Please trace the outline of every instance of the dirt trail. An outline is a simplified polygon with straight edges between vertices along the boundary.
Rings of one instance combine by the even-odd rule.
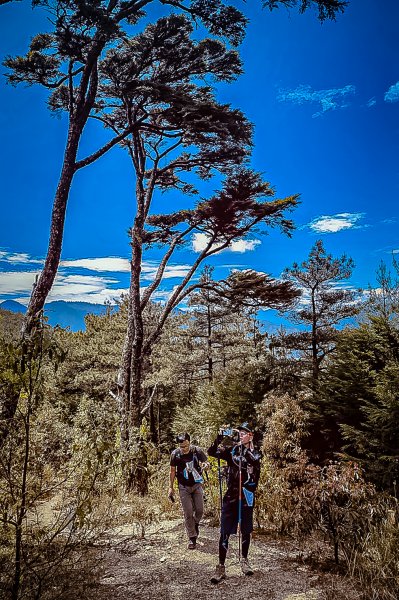
[[[131,527],[123,526],[113,531],[111,547],[106,553],[102,575],[95,592],[96,600],[188,600],[218,600],[222,599],[243,600],[248,598],[270,600],[356,600],[359,596],[348,581],[337,575],[325,574],[312,570],[301,561],[298,552],[284,544],[254,536],[250,550],[250,562],[255,572],[253,576],[246,577],[241,573],[238,562],[236,535],[232,536],[226,563],[227,579],[216,585],[210,583],[217,559],[218,529],[205,525],[201,527],[196,550],[188,550],[186,537],[181,520],[160,522],[146,530],[146,539],[138,540],[131,536]]]

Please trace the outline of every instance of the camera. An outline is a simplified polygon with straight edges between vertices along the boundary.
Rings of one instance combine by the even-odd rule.
[[[223,437],[223,439],[221,443],[225,446],[232,446],[237,443],[238,443],[239,439],[239,434],[238,430],[231,428],[228,426],[224,427],[219,430],[219,435]]]
[[[235,432],[236,431],[230,428],[226,428],[228,429],[222,429],[220,430],[220,434],[223,436],[228,436],[230,437],[234,435]]]

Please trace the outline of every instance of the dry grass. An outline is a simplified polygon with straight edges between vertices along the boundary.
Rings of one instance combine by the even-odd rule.
[[[397,600],[399,595],[399,532],[398,509],[392,510],[392,503],[387,503],[385,509],[383,518],[371,527],[359,548],[346,551],[346,560],[350,575],[358,581],[364,593],[365,600]]]

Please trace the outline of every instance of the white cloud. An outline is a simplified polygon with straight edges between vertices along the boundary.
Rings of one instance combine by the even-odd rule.
[[[72,284],[73,283],[67,284],[60,282],[54,285],[48,298],[48,302],[51,302],[61,300],[75,302],[86,302],[94,304],[103,304],[106,302],[110,302],[114,304],[116,300],[120,299],[121,295],[127,293],[129,289],[123,288],[119,288],[113,289],[102,286],[100,283],[96,286],[89,283],[87,285],[83,282]]]
[[[376,99],[374,98],[376,97],[371,97],[373,98],[370,98],[368,102],[367,101],[366,106],[370,108],[376,105],[377,103]]]
[[[31,292],[33,284],[38,273],[33,271],[27,272],[22,272],[14,271],[12,272],[1,272],[0,283],[0,297],[17,293],[26,293],[28,296]]]
[[[392,102],[390,103],[398,102],[399,100],[399,80],[398,82],[392,85],[385,94],[383,99],[387,102]]]
[[[103,257],[101,258],[88,258],[73,260],[66,260],[61,262],[61,266],[65,268],[81,268],[93,271],[101,272],[130,273],[130,260],[118,257]],[[163,278],[167,279],[172,278],[181,278],[185,276],[190,268],[190,265],[168,265],[165,270]],[[154,280],[157,271],[158,264],[154,262],[146,261],[142,263],[142,280]]]
[[[329,111],[346,108],[348,107],[347,97],[356,93],[356,89],[354,85],[347,85],[341,88],[334,88],[322,90],[314,90],[308,85],[300,85],[294,89],[280,89],[277,96],[277,100],[281,102],[289,102],[300,105],[307,103],[320,105],[321,110],[313,114],[312,117],[316,118]]]
[[[130,264],[129,260],[117,257],[104,257],[100,258],[88,258],[73,260],[65,260],[60,262],[61,266],[68,268],[82,268],[94,271],[107,272],[130,272]]]
[[[259,275],[267,276],[268,275],[266,272],[248,268],[233,268],[232,271],[232,273],[255,273]]]
[[[243,253],[245,252],[254,250],[254,248],[262,242],[259,240],[247,240],[241,239],[232,242],[229,247],[222,251],[229,250],[233,252]],[[202,233],[195,233],[192,238],[192,247],[193,251],[198,253],[205,249],[209,242],[209,238],[206,234]],[[210,248],[213,250],[218,248],[222,245],[220,244],[215,244]]]
[[[65,276],[61,273],[59,273],[52,288],[48,297],[48,302],[60,300],[81,302],[102,303],[106,300],[113,301],[114,298],[119,298],[121,293],[128,291],[126,290],[108,288],[109,284],[115,284],[119,282],[115,279],[91,276],[73,275],[69,275]]]
[[[261,240],[239,240],[232,242],[232,243],[229,248],[231,251],[236,252],[243,253],[247,251],[251,251],[254,250],[257,245],[261,244]]]
[[[182,278],[186,276],[191,267],[190,265],[174,265],[176,266],[171,265],[167,267],[166,268],[163,276],[165,279],[174,278]]]
[[[64,275],[62,272],[57,274],[56,282],[62,283],[64,285],[81,285],[92,286],[97,287],[99,284],[103,286],[103,285],[111,283],[117,283],[118,280],[114,278],[108,278],[99,276],[85,275]]]
[[[122,293],[126,293],[128,289],[113,289],[108,285],[119,283],[117,279],[98,277],[93,276],[71,275],[66,276],[62,273],[58,273],[47,301],[54,301],[58,300],[88,302],[95,303],[104,303],[105,299],[113,301],[114,298],[119,298]],[[32,288],[35,278],[38,273],[34,272],[14,271],[1,273],[0,282],[0,297],[4,299],[8,297],[16,298],[19,302],[24,304],[28,303]]]
[[[308,224],[309,228],[318,233],[335,233],[341,230],[359,228],[363,226],[357,224],[357,222],[364,217],[364,213],[339,213],[335,215],[325,215],[316,218]]]
[[[122,259],[115,259],[110,262],[105,258],[103,259],[84,259],[73,261],[66,261],[68,270],[64,264],[58,272],[53,286],[48,297],[48,302],[60,300],[102,304],[106,301],[114,302],[115,299],[119,299],[122,294],[128,293],[128,288],[121,288],[121,280],[116,271],[114,276],[104,276],[92,274],[77,274],[70,271],[75,268],[97,269],[101,271],[100,267],[119,267],[123,274],[131,268],[126,269]],[[20,271],[13,271],[1,272],[0,281],[0,299],[13,298],[24,304],[28,303],[34,281],[39,271]],[[183,278],[191,267],[188,265],[170,265],[165,270],[164,279]],[[144,263],[142,280],[153,280],[158,266],[156,263]],[[163,300],[167,298],[171,291],[158,290],[152,298]]]
[[[0,261],[2,261],[11,264],[43,264],[44,261],[42,260],[32,258],[29,254],[25,253],[18,253],[10,252],[3,250],[0,253]]]
[[[207,245],[209,242],[209,238],[206,234],[202,233],[195,233],[192,237],[192,247],[193,251],[198,253],[204,250]],[[220,247],[221,244],[216,244],[211,247],[212,251],[213,250],[219,247]]]
[[[130,262],[127,258],[115,257],[98,257],[62,261],[53,286],[48,297],[48,301],[54,301],[59,300],[98,303],[102,304],[107,300],[113,301],[129,291],[121,285],[128,284],[128,275],[130,271]],[[28,253],[13,253],[3,249],[0,252],[0,260],[10,265],[5,273],[0,271],[0,300],[10,298],[16,299],[23,304],[27,304],[32,291],[32,287],[36,277],[41,272],[36,270],[28,271],[31,264],[43,264],[42,260],[32,259]],[[180,279],[185,277],[191,268],[189,264],[171,264],[166,266],[163,276],[163,280]],[[154,280],[160,263],[153,261],[144,261],[142,267],[141,278],[143,282]],[[159,289],[154,294],[152,298],[165,301],[170,294],[170,290]],[[246,242],[237,245],[235,251],[242,252],[246,246],[251,249],[257,242]],[[88,272],[82,274],[81,269]]]
[[[171,289],[173,290],[156,290],[152,296],[152,299],[160,302],[164,304],[168,300],[175,288]],[[141,290],[144,291],[144,290],[145,289]]]
[[[43,260],[32,259],[29,255],[24,253],[19,253],[21,254],[14,254],[9,256],[8,258],[8,262],[12,263],[23,264],[43,264]]]

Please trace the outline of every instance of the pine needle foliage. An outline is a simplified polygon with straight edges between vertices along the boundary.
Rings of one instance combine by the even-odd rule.
[[[398,480],[399,472],[399,431],[397,426],[399,414],[399,331],[396,324],[377,315],[357,328],[342,332],[335,354],[321,387],[320,405],[324,420],[322,426],[325,437],[330,443],[330,449],[338,452],[342,451],[362,464],[368,477],[378,485],[392,490],[393,482]]]

